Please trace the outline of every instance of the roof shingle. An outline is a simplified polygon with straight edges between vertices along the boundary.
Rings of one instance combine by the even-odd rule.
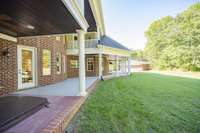
[[[102,38],[101,36],[100,45],[108,46],[109,47],[116,48],[126,50],[130,51],[129,50],[129,49],[116,41],[111,38],[107,36],[103,36]]]

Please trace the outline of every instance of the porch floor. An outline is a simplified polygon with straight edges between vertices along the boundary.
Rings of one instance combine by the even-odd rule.
[[[45,96],[77,96],[79,93],[79,79],[77,78],[70,78],[62,82],[50,85],[40,87],[31,89],[24,90],[16,92],[14,93],[16,94],[20,94],[33,95],[40,96],[38,95]],[[97,79],[97,77],[86,77],[86,88],[87,88],[93,84]]]
[[[59,132],[59,133],[64,131],[67,125],[79,109],[82,104],[83,104],[90,92],[94,89],[98,82],[98,78],[96,77],[87,77],[86,80],[87,91],[88,93],[86,97],[76,96],[78,93],[78,89],[79,85],[78,82],[78,78],[74,78],[68,79],[62,82],[52,85],[45,86],[27,90],[17,92],[11,95],[19,95],[17,96],[23,95],[21,96],[27,95],[39,97],[43,97],[47,98],[49,103],[49,107],[47,108],[43,108],[37,112],[7,130],[5,133],[34,133]]]
[[[81,102],[82,98],[83,97],[73,96],[41,96],[47,98],[49,103],[50,103],[48,108],[43,108],[17,124],[6,131],[4,132],[7,133],[33,133],[48,132],[55,131],[57,127],[61,126],[64,121],[67,121],[65,120],[69,118],[67,117],[70,116],[74,108]],[[57,131],[60,132],[62,131]]]

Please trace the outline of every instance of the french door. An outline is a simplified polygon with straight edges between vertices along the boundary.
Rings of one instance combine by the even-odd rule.
[[[36,86],[36,74],[37,70],[36,59],[37,54],[36,52],[36,48],[32,47],[22,46],[18,46],[18,53],[17,51],[18,57],[18,89],[22,89],[34,87]]]

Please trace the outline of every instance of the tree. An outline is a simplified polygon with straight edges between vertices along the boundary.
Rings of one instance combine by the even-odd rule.
[[[143,51],[141,50],[133,50],[131,54],[131,58],[135,60],[145,60]]]
[[[198,3],[192,6],[185,11],[174,18],[170,16],[165,17],[152,23],[149,28],[146,32],[145,34],[147,38],[147,44],[144,51],[144,56],[151,62],[153,66],[158,68],[161,69],[178,69],[190,71],[199,71],[200,69],[200,64],[199,66],[200,58],[200,4]]]

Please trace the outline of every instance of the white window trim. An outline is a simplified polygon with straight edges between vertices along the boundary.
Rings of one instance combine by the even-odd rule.
[[[56,74],[61,74],[62,70],[62,56],[60,52],[57,52],[56,55],[56,59],[57,59],[57,55],[59,55],[60,63],[59,61],[60,71],[57,71],[56,69]],[[57,65],[57,60],[56,61],[56,67]]]
[[[87,57],[87,71],[93,72],[94,71],[94,58],[93,57],[89,57],[88,59]],[[89,59],[91,63],[92,62],[93,68],[93,70],[89,70],[88,67],[89,69],[88,65],[89,67],[88,61],[89,63]],[[92,61],[91,61],[91,60],[92,60]]]
[[[42,74],[43,76],[47,76],[51,75],[51,67],[52,63],[51,58],[52,54],[51,56],[51,50],[45,49],[43,49],[42,52]],[[44,74],[43,67],[43,51],[45,50],[50,52],[50,59],[49,57],[50,65],[50,73],[48,74]]]
[[[63,70],[65,74],[66,72],[66,57],[67,56],[63,55]]]

